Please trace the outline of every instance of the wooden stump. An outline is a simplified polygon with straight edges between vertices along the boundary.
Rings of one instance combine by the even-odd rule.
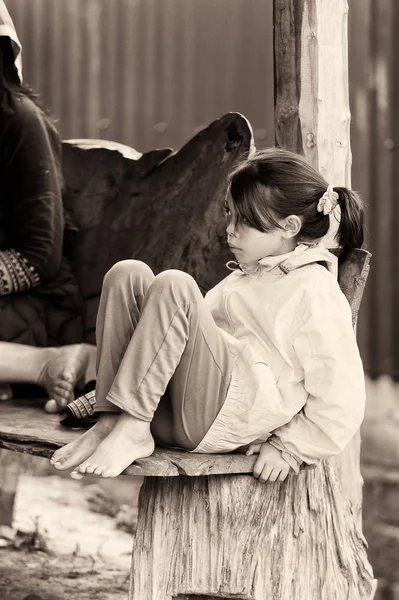
[[[140,494],[139,516],[133,554],[130,600],[168,600],[195,597],[249,600],[370,600],[373,596],[373,577],[366,553],[366,543],[348,502],[342,493],[335,469],[329,462],[323,462],[316,470],[303,473],[298,477],[291,475],[285,483],[262,484],[249,475],[224,475],[204,477],[146,477]]]

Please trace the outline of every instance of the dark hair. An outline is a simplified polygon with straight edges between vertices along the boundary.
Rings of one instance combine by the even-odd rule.
[[[251,227],[264,232],[280,227],[278,220],[295,214],[302,219],[302,227],[298,236],[301,241],[318,241],[327,234],[330,226],[329,215],[325,215],[317,210],[317,204],[329,185],[321,174],[302,156],[280,148],[271,148],[256,152],[241,162],[234,170],[229,178],[229,188],[236,212],[238,221],[244,221]],[[358,194],[344,187],[334,187],[334,192],[338,193],[338,201],[341,212],[341,218],[336,237],[341,249],[341,257],[344,258],[350,250],[361,247],[363,243],[363,211],[361,199]]]
[[[20,81],[17,69],[15,65],[15,60],[10,38],[7,36],[0,36],[0,109],[4,112],[13,114],[15,109],[15,98],[16,94],[23,94],[30,98],[37,106],[44,110],[39,100],[39,96],[28,85],[21,82]]]

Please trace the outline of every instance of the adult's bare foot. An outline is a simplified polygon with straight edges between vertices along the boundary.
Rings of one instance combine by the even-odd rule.
[[[99,445],[92,455],[83,462],[70,474],[73,479],[82,479],[85,474],[91,474],[103,477],[115,477],[122,473],[128,466],[138,459],[150,456],[154,451],[155,446],[153,438],[150,431],[150,423],[138,420],[127,413],[123,412],[110,432]]]
[[[51,399],[55,400],[59,410],[64,407],[74,399],[74,388],[76,384],[84,375],[90,362],[95,360],[96,347],[86,344],[74,344],[56,348],[47,348],[48,358],[43,367],[39,380],[39,384],[45,387]],[[54,412],[49,401],[48,406],[48,412]]]
[[[102,441],[107,437],[115,425],[119,417],[119,413],[103,413],[100,417],[97,423],[78,438],[72,442],[57,450],[52,456],[50,460],[53,467],[58,470],[66,470],[70,468],[75,467],[80,464],[93,454]]]

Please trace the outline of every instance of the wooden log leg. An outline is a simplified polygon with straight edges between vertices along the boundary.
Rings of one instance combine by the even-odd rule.
[[[160,598],[171,600],[171,596],[167,594],[167,589],[172,551],[176,543],[177,538],[179,502],[178,491],[172,486],[175,493],[168,493],[163,500],[162,477],[146,477],[140,491],[138,525],[133,546],[132,564],[130,582],[129,599],[139,600]]]
[[[194,596],[243,600],[301,600],[305,598],[323,600],[371,600],[373,590],[372,571],[367,559],[365,542],[350,505],[343,497],[335,470],[329,463],[322,463],[316,471],[302,473],[299,477],[291,476],[283,483],[262,484],[250,476],[236,475],[201,477],[147,477],[140,493],[138,524],[133,552],[130,600],[169,600]]]
[[[22,470],[21,464],[16,458],[15,453],[7,450],[0,450],[0,525],[12,527],[13,517],[14,505],[18,482],[19,475]]]

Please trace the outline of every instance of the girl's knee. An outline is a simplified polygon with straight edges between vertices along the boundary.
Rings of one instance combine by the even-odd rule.
[[[132,259],[128,259],[117,262],[113,265],[105,275],[103,285],[106,286],[112,286],[124,284],[128,281],[139,279],[141,280],[148,281],[148,285],[150,284],[154,277],[152,270],[144,262]]]
[[[170,269],[162,272],[155,277],[154,282],[157,286],[166,287],[178,287],[197,286],[197,285],[193,277],[187,273],[176,269]]]
[[[159,296],[157,297],[165,296],[177,298],[178,297],[185,299],[194,298],[198,299],[201,293],[193,277],[183,271],[171,269],[162,272],[156,276],[148,290],[148,294]]]

